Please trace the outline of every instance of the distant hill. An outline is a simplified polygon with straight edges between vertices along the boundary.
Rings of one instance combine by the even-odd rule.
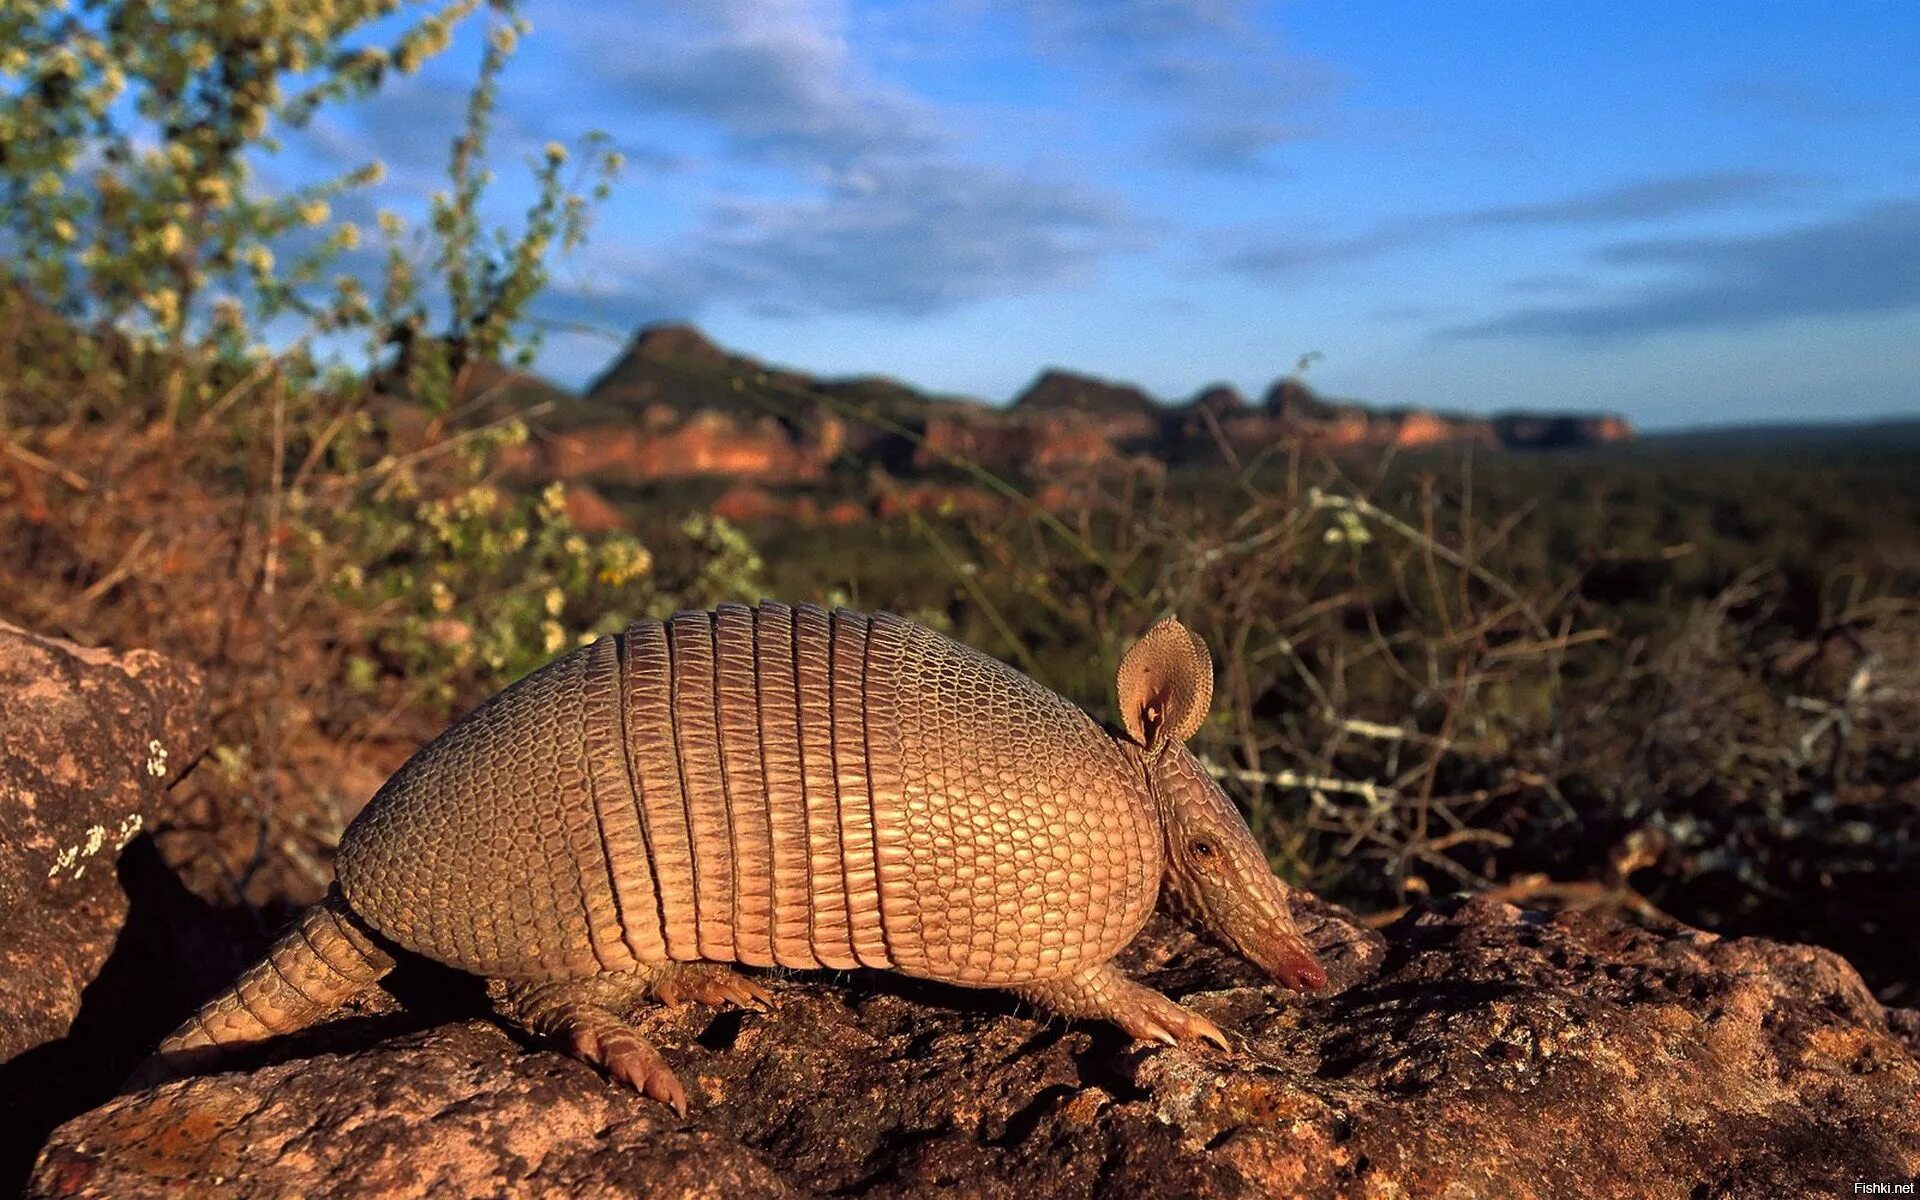
[[[1163,406],[1154,398],[1134,385],[1107,381],[1058,369],[1048,369],[1013,400],[1010,407],[1016,411],[1049,413],[1070,412],[1101,418],[1156,418]]]
[[[1497,450],[1616,444],[1632,437],[1631,427],[1617,415],[1506,414],[1484,418],[1412,408],[1386,409],[1321,397],[1294,376],[1277,380],[1257,406],[1224,383],[1207,387],[1182,404],[1168,404],[1134,384],[1049,367],[1004,407],[965,397],[931,395],[886,377],[823,378],[768,364],[721,347],[692,325],[677,323],[644,328],[621,356],[577,398],[552,400],[547,437],[524,449],[520,468],[531,474],[625,486],[694,477],[718,478],[751,488],[816,488],[841,479],[840,492],[880,489],[898,503],[907,482],[927,493],[929,504],[958,504],[966,464],[1055,489],[1098,476],[1260,456],[1281,445],[1368,449],[1473,443]],[[742,508],[766,513],[770,500],[757,495]]]

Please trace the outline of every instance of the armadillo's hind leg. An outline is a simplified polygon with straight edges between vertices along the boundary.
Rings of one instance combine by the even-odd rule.
[[[494,980],[488,990],[502,1016],[531,1032],[559,1040],[574,1056],[600,1067],[613,1077],[645,1095],[670,1105],[683,1117],[687,1110],[686,1092],[657,1049],[634,1029],[622,1013],[640,989],[640,981],[631,976],[602,976],[583,979],[550,982],[516,983]]]
[[[1230,1047],[1219,1027],[1164,995],[1127,978],[1110,963],[1101,963],[1069,976],[1020,986],[1010,989],[1027,1000],[1065,1016],[1108,1020],[1139,1040],[1160,1041],[1173,1045],[1183,1039],[1204,1039],[1225,1050]]]
[[[716,1006],[733,1005],[762,1012],[769,1011],[773,1005],[772,995],[757,983],[719,963],[692,962],[649,965],[641,968],[639,974],[644,981],[644,993],[648,997],[670,1006],[693,1002]]]

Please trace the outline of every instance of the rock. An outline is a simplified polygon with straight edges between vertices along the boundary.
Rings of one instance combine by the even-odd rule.
[[[668,480],[716,476],[769,483],[819,482],[834,454],[831,442],[839,423],[827,420],[803,437],[769,416],[739,416],[705,408],[685,415],[663,405],[645,412],[643,422],[592,426],[557,433],[502,451],[501,464],[510,477],[527,483],[553,479],[630,487]]]
[[[1042,1019],[1000,994],[955,990],[883,975],[772,978],[779,1007],[770,1015],[650,1009],[639,1020],[676,1066],[695,1104],[684,1122],[551,1050],[527,1047],[477,1018],[430,1026],[431,1013],[346,1020],[288,1041],[262,1062],[120,1098],[56,1131],[33,1174],[31,1196],[452,1194],[601,1195],[1309,1196],[1756,1196],[1832,1194],[1836,1180],[1906,1180],[1920,1170],[1920,1066],[1850,967],[1827,951],[1676,929],[1649,930],[1587,915],[1547,916],[1484,900],[1446,900],[1414,911],[1380,935],[1353,925],[1338,909],[1311,903],[1301,924],[1333,979],[1325,994],[1299,999],[1262,982],[1253,968],[1161,917],[1124,956],[1129,969],[1231,1030],[1236,1052],[1134,1045],[1109,1027]]]
[[[375,1052],[268,1067],[251,1076],[216,1076],[141,1094],[104,1110],[86,1145],[49,1152],[34,1188],[48,1195],[379,1196],[732,1197],[794,1194],[758,1155],[721,1133],[680,1121],[665,1107],[638,1104],[576,1064],[546,1054],[531,1059],[493,1026],[468,1022],[388,1040]]]
[[[81,993],[107,959],[128,909],[114,871],[118,854],[151,820],[155,800],[198,756],[205,744],[206,717],[199,675],[145,649],[118,654],[33,635],[0,622],[0,826],[0,1007],[0,1061],[63,1035],[80,1008]]]
[[[567,518],[575,528],[584,533],[598,534],[625,530],[628,523],[623,514],[597,490],[586,484],[574,484],[566,489],[564,500]]]
[[[100,982],[110,957],[120,952],[129,916],[129,901],[116,868],[122,851],[152,824],[164,790],[196,760],[205,747],[207,720],[199,675],[150,651],[95,651],[0,624],[0,869],[0,1119],[0,1193],[23,1172],[40,1139],[58,1118],[78,1109],[60,1106],[88,1086],[79,1079],[100,1065],[85,1037],[68,1038],[86,1004],[113,1004],[114,981]]]
[[[765,489],[744,483],[734,485],[715,499],[710,508],[713,514],[736,524],[744,524],[771,521],[788,521],[813,525],[819,518],[818,506],[812,496],[787,494],[777,495]]]

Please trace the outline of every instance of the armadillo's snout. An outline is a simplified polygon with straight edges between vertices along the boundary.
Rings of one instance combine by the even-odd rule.
[[[1326,987],[1328,980],[1327,974],[1312,952],[1297,935],[1280,939],[1275,953],[1263,956],[1259,964],[1273,978],[1282,985],[1297,991],[1314,991]]]
[[[1328,985],[1328,974],[1298,932],[1289,913],[1283,885],[1270,876],[1261,882],[1268,894],[1249,904],[1238,893],[1217,908],[1218,919],[1208,923],[1247,959],[1281,984],[1296,991],[1315,991]]]
[[[1232,938],[1248,958],[1279,983],[1296,991],[1314,991],[1326,986],[1328,977],[1316,956],[1300,935],[1293,919],[1288,889],[1278,878],[1260,871],[1262,877],[1245,889],[1254,897],[1251,903],[1236,904],[1230,924],[1242,926]]]

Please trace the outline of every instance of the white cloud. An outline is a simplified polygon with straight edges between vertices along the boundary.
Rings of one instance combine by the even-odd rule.
[[[846,37],[844,9],[818,0],[682,0],[649,8],[644,18],[610,16],[605,9],[561,21],[572,50],[586,65],[593,83],[631,112],[667,113],[723,133],[730,154],[816,170],[841,170],[874,155],[923,153],[948,141],[936,109],[912,93],[879,80],[859,61]]]
[[[1133,228],[1116,206],[1084,188],[1043,183],[1018,172],[984,165],[910,161],[872,165],[843,177],[818,197],[787,201],[734,201],[717,206],[704,230],[690,242],[649,252],[629,246],[617,270],[624,284],[606,293],[577,295],[575,301],[603,321],[628,308],[679,309],[690,316],[708,304],[723,303],[774,316],[853,311],[922,317],[983,299],[1055,289],[1089,278],[1104,255],[1128,243]]]

